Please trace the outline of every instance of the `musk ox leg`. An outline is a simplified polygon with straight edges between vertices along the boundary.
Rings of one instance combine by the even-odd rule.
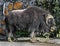
[[[30,37],[32,38],[30,39],[32,42],[36,42],[36,35],[35,31],[38,29],[40,22],[38,21],[34,21],[30,28],[29,27],[29,31],[31,31]]]
[[[36,42],[35,31],[35,29],[31,29],[33,30],[30,35],[30,39],[31,37],[30,41],[32,42]]]
[[[10,32],[9,30],[8,37],[8,41],[11,42],[12,42],[11,36],[12,38],[13,36],[12,32],[13,30],[12,26],[9,26]]]

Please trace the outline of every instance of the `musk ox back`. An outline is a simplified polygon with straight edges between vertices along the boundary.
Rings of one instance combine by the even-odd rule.
[[[31,38],[33,38],[35,37],[35,31],[41,31],[42,31],[43,28],[44,31],[48,31],[49,33],[49,28],[47,23],[45,22],[47,22],[46,17],[46,15],[47,17],[49,13],[43,9],[42,8],[34,7],[30,7],[22,10],[14,10],[10,11],[7,17],[6,16],[7,21],[5,21],[9,24],[8,25],[10,31],[8,35],[8,40],[11,41],[11,39],[12,31],[16,31],[13,29],[18,28],[16,29],[22,30],[26,28],[29,30],[27,31],[31,31],[31,35],[30,33]],[[35,39],[31,40],[33,41]],[[40,30],[38,29],[40,28]],[[40,24],[40,27],[39,26]],[[15,27],[16,28],[14,28],[14,27]],[[41,28],[42,26],[42,29]]]

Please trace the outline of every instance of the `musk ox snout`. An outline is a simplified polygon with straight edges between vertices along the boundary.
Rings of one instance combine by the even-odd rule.
[[[51,30],[50,31],[54,32],[52,31],[57,30],[56,26],[51,27]]]

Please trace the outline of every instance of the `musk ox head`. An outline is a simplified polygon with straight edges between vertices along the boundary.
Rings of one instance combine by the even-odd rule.
[[[50,14],[45,15],[45,16],[46,25],[49,27],[50,31],[52,31],[56,30],[56,25],[54,17],[49,13]]]
[[[44,12],[43,16],[44,18],[45,23],[43,27],[43,23],[42,25],[39,25],[39,31],[37,32],[37,36],[39,34],[45,36],[47,34],[49,37],[50,35],[49,31],[50,32],[54,32],[56,29],[56,25],[54,17],[49,13]]]

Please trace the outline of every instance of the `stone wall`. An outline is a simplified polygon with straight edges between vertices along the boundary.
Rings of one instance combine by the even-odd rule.
[[[5,3],[1,0],[0,3],[0,39],[6,39],[6,27],[5,20],[5,16],[3,14],[3,3]]]

